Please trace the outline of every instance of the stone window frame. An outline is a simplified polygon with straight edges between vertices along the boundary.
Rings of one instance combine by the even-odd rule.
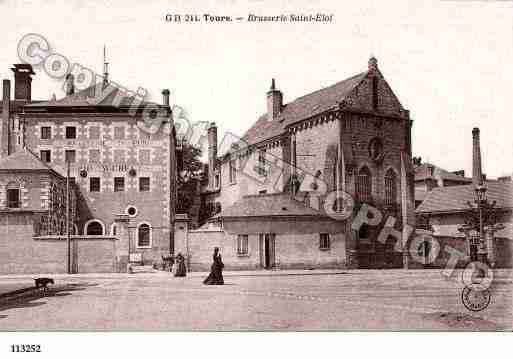
[[[43,148],[39,150],[39,153],[41,161],[45,163],[51,163],[52,161],[52,150],[48,148]],[[49,154],[48,159],[50,160],[46,161],[43,157],[43,152],[47,153]]]
[[[88,162],[96,163],[100,163],[103,162],[102,159],[102,150],[99,148],[90,148],[87,150],[88,152],[87,154]],[[98,151],[98,160],[93,162],[91,154],[91,151]]]
[[[101,177],[99,176],[92,176],[90,177],[89,178],[89,192],[93,193],[97,193],[102,192],[101,189]],[[92,185],[91,181],[93,180],[91,179],[98,179],[98,190],[96,191],[92,191],[91,189]]]
[[[11,209],[19,209],[23,207],[22,194],[22,187],[20,183],[16,181],[9,181],[5,186],[5,207]],[[18,198],[17,202],[17,206],[13,206],[11,207],[9,202],[9,191],[12,191],[16,189]]]
[[[102,227],[102,234],[100,235],[104,236],[106,232],[105,225],[100,219],[94,218],[95,219],[91,219],[84,224],[84,235],[87,236],[87,230],[90,224],[91,224],[94,222],[95,222],[99,223]],[[93,236],[99,236],[97,235],[90,235]]]
[[[392,167],[388,167],[385,172],[383,179],[384,189],[384,204],[390,206],[397,205],[399,201],[398,196],[400,192],[398,186],[399,188],[399,180],[398,182],[399,177],[398,172]],[[390,181],[392,177],[388,175],[393,172],[393,189],[392,193],[390,193]]]
[[[247,234],[238,234],[236,240],[236,252],[237,256],[241,257],[245,257],[249,256],[249,235]]]
[[[138,192],[151,192],[151,187],[152,189],[151,182],[151,177],[149,176],[140,176],[138,179]],[[148,179],[148,189],[146,190],[141,190],[141,180],[143,179]]]
[[[110,228],[110,232],[109,232],[111,236],[115,236],[114,237],[118,235],[117,232],[117,227],[118,227],[116,223],[115,222],[111,224]]]
[[[330,233],[322,232],[324,233],[319,233],[319,250],[324,251],[329,251],[331,248],[331,243],[332,241]]]
[[[137,228],[137,232],[136,230],[137,235],[136,248],[141,249],[151,249],[153,244],[153,229],[152,224],[146,221],[142,222],[138,223]],[[149,228],[149,244],[147,245],[140,245],[140,227],[144,225],[147,225]]]
[[[64,151],[64,163],[67,163],[67,154],[69,153],[73,153],[73,161],[70,161],[70,163],[76,163],[77,161],[77,152],[75,148],[65,148]]]
[[[51,140],[52,138],[52,126],[46,125],[44,126],[40,126],[40,139],[43,140]],[[48,130],[48,136],[44,136],[42,135],[46,132],[42,129]]]
[[[124,176],[115,176],[113,179],[113,192],[125,192],[126,190],[126,181]],[[119,181],[117,185],[116,183],[116,180],[122,180],[120,183]],[[122,189],[119,188],[122,186]]]
[[[77,126],[71,125],[67,125],[67,123],[64,127],[64,138],[68,140],[73,140],[77,139],[78,135],[78,131]],[[72,137],[68,137],[68,129],[74,129],[74,136]]]

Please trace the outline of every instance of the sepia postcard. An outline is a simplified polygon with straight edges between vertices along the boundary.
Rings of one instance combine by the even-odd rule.
[[[30,353],[60,357],[37,336],[46,332],[117,332],[129,358],[139,339],[127,339],[135,332],[329,332],[511,332],[513,328],[513,128],[509,106],[513,101],[513,1],[457,0],[370,2],[228,0],[206,1],[20,1],[0,0],[2,96],[0,126],[0,323],[1,349],[8,357]],[[249,337],[244,350],[257,341]]]

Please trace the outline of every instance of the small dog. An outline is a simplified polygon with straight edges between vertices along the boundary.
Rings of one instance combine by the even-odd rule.
[[[51,278],[35,278],[35,287],[38,289],[42,290],[45,295],[48,290],[48,285],[51,284],[53,285],[54,284],[54,280]]]

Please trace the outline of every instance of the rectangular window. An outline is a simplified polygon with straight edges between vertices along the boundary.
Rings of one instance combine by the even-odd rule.
[[[320,233],[320,237],[319,248],[321,250],[329,250],[331,245],[330,240],[330,235],[327,233]]]
[[[72,126],[67,126],[65,132],[65,138],[68,139],[76,139],[76,127]]]
[[[146,192],[150,191],[150,178],[148,177],[140,177],[139,180],[139,191],[142,192]]]
[[[230,160],[229,163],[229,179],[230,183],[236,183],[236,160]]]
[[[237,238],[237,254],[240,255],[247,255],[248,253],[248,235],[244,234],[242,235],[238,235]]]
[[[125,187],[125,178],[123,177],[115,177],[114,180],[114,192],[123,192]]]
[[[40,153],[40,157],[42,161],[46,163],[50,163],[51,161],[51,150],[41,150]]]
[[[125,137],[125,129],[126,128],[122,127],[117,126],[119,127],[114,127],[114,139],[117,140],[123,140]]]
[[[90,192],[100,192],[100,178],[98,177],[91,177],[90,180]]]
[[[47,126],[43,127],[41,127],[41,139],[46,140],[52,139],[51,138],[51,127]]]
[[[74,150],[65,150],[65,162],[74,163],[76,160],[76,151]]]
[[[215,188],[220,188],[220,175],[219,171],[217,172],[216,172],[214,177],[215,181]]]
[[[263,150],[259,150],[258,153],[258,159],[257,170],[257,174],[261,176],[266,176],[266,153],[265,149]]]
[[[90,149],[89,152],[89,161],[95,163],[100,162],[100,150],[96,149]]]
[[[100,137],[100,127],[98,126],[92,126],[90,127],[89,128],[89,139],[99,139]]]
[[[20,193],[19,189],[7,189],[7,207],[10,208],[20,208]]]

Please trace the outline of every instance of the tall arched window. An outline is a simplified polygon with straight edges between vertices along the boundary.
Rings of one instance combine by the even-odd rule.
[[[358,198],[361,202],[370,202],[372,198],[371,193],[372,195],[372,176],[370,171],[368,167],[363,166],[358,173],[356,184],[356,191]]]
[[[85,231],[84,231],[86,235],[104,235],[104,229],[103,225],[100,221],[96,220],[92,220],[85,224]]]
[[[19,208],[21,207],[20,194],[20,187],[18,183],[14,182],[10,182],[7,186],[7,207],[10,208]]]
[[[385,188],[385,205],[392,205],[396,204],[397,198],[397,183],[396,174],[394,170],[390,169],[386,172],[384,180]]]
[[[143,223],[138,226],[137,233],[137,247],[147,248],[151,247],[151,229],[150,225],[146,223]]]

